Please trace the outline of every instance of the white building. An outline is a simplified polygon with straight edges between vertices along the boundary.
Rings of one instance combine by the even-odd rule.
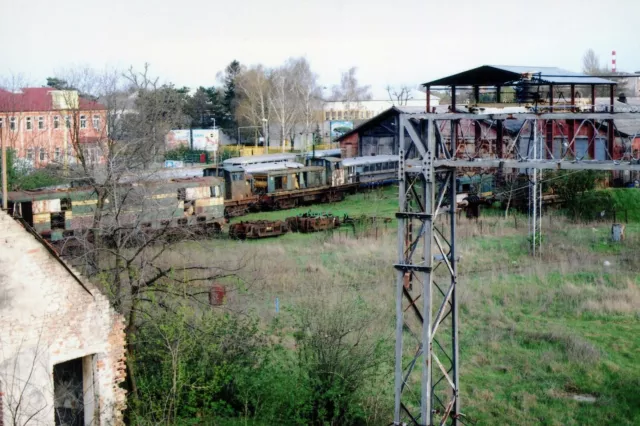
[[[426,108],[426,93],[418,90],[412,90],[407,99],[402,101],[392,100],[388,96],[385,98],[380,95],[376,96],[373,100],[366,101],[352,102],[331,101],[325,102],[323,110],[324,116],[323,121],[348,121],[369,119],[394,106],[421,107]],[[431,106],[435,106],[439,105],[439,98],[432,94],[430,102]]]
[[[102,425],[116,426],[123,424],[122,413],[126,406],[125,391],[119,385],[125,378],[125,348],[124,319],[111,308],[108,298],[64,262],[36,236],[4,212],[0,211],[0,351],[0,425],[44,425],[67,424]]]

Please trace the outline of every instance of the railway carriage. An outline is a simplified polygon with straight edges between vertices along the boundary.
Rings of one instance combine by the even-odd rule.
[[[398,177],[398,171],[399,157],[396,155],[377,155],[373,156],[368,156],[342,159],[342,165],[345,170],[345,183],[358,183],[364,186],[375,184],[385,184],[397,181]]]
[[[148,182],[137,184],[124,184],[118,187],[119,192],[115,202],[126,199],[127,201],[123,208],[110,204],[115,201],[108,197],[104,199],[105,206],[101,220],[103,226],[108,227],[116,223],[115,214],[119,224],[151,231],[167,227],[174,228],[197,226],[201,228],[212,228],[219,229],[224,221],[224,180],[212,177],[201,177]],[[9,213],[21,217],[43,237],[54,242],[73,236],[78,231],[92,228],[98,202],[97,193],[91,188],[73,188],[9,192],[8,197]]]

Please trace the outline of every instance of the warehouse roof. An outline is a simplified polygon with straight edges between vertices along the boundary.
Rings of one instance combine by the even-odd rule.
[[[532,73],[534,78],[538,79],[541,84],[569,84],[584,85],[591,84],[602,85],[617,84],[613,81],[574,72],[555,67],[525,66],[485,65],[479,67],[422,84],[425,86],[499,86],[512,84],[521,79],[523,74]]]

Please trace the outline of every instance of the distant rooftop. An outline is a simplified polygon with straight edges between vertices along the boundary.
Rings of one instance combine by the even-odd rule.
[[[524,66],[484,65],[479,67],[429,82],[423,84],[423,86],[504,86],[513,84],[519,80],[524,74],[531,73],[535,79],[544,84],[567,85],[567,84],[586,85],[594,84],[597,85],[607,85],[616,84],[616,82],[602,78],[590,76],[554,67]]]

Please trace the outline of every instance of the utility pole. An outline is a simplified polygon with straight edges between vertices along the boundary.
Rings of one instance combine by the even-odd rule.
[[[7,201],[8,193],[7,170],[7,165],[6,144],[3,132],[3,127],[0,127],[1,154],[2,158],[2,209],[6,211],[8,208],[8,199]]]

